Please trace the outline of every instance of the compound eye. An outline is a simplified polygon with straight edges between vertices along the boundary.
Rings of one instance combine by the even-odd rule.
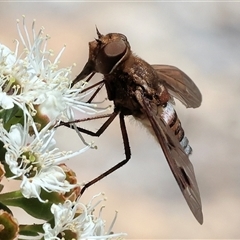
[[[126,49],[126,45],[124,41],[123,40],[120,40],[112,42],[108,44],[104,47],[104,49],[105,55],[109,57],[113,57],[113,58],[123,54],[124,52],[125,54]]]
[[[95,66],[96,71],[101,73],[104,74],[109,74],[114,67],[116,67],[116,66],[125,54],[127,50],[127,46],[125,42],[121,39],[120,40],[116,40],[112,42],[109,43],[101,49],[96,59]]]

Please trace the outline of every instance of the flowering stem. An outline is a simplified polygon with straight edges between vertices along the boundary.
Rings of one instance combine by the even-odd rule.
[[[16,40],[16,49],[14,53],[0,42],[0,236],[0,240],[11,240],[15,239],[24,240],[30,239],[47,240],[74,240],[97,239],[106,240],[125,236],[124,233],[112,234],[112,226],[116,219],[116,215],[108,232],[105,232],[105,222],[101,217],[103,207],[101,208],[98,216],[94,216],[93,212],[105,198],[97,199],[101,194],[95,195],[88,205],[79,202],[80,190],[76,174],[64,162],[70,158],[77,156],[91,148],[96,148],[92,142],[86,142],[75,124],[73,126],[85,146],[75,151],[63,151],[58,148],[54,135],[56,131],[55,124],[61,121],[71,121],[76,118],[76,112],[91,115],[105,111],[110,108],[98,106],[103,102],[91,103],[97,92],[90,97],[94,91],[92,87],[84,89],[88,80],[78,83],[78,87],[71,88],[71,73],[72,67],[58,68],[60,58],[66,46],[65,45],[52,62],[53,51],[47,48],[50,37],[43,35],[43,27],[39,32],[35,32],[35,19],[32,25],[32,37],[28,32],[23,15],[23,30],[21,30],[18,20],[17,25],[20,41]],[[22,208],[26,213],[37,219],[41,219],[42,224],[37,224],[23,225],[19,224],[17,220],[9,208],[13,206]],[[20,184],[19,190],[1,194],[3,186],[1,180],[4,178],[18,180]],[[24,50],[19,56],[18,52],[21,42]]]

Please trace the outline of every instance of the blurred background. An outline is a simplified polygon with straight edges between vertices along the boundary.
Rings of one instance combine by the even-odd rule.
[[[73,70],[72,79],[80,72],[88,57],[88,42],[96,38],[95,25],[97,25],[101,33],[118,32],[126,35],[135,53],[150,63],[159,63],[177,66],[191,77],[202,92],[203,98],[202,106],[197,109],[187,109],[176,100],[176,110],[193,149],[193,153],[191,157],[201,194],[204,217],[203,226],[199,225],[188,208],[163,155],[161,149],[154,139],[133,121],[126,120],[132,154],[132,158],[126,166],[104,179],[87,190],[81,200],[87,203],[95,193],[104,192],[108,199],[103,215],[109,225],[117,209],[118,217],[114,228],[114,232],[128,232],[128,239],[161,239],[165,238],[212,239],[222,238],[231,239],[240,239],[240,135],[240,16],[240,3],[220,2],[203,3],[169,2],[81,2],[39,2],[0,2],[0,42],[15,50],[14,38],[19,39],[16,28],[16,19],[21,19],[22,14],[26,14],[26,22],[30,32],[32,20],[36,18],[36,29],[45,26],[45,33],[50,35],[49,47],[57,54],[66,43],[67,47],[61,59],[60,67],[70,66],[74,63],[78,64]],[[90,180],[125,158],[118,119],[117,118],[101,137],[94,139],[99,150],[89,150],[75,159],[69,160],[68,165],[76,171],[80,182]],[[77,149],[83,146],[76,133],[62,127],[57,134],[60,149]],[[97,130],[105,120],[86,122],[85,127],[92,130]],[[26,218],[22,212],[15,211],[20,222],[33,221]],[[100,96],[100,100],[107,96],[104,89]],[[85,136],[88,141],[94,140],[91,137]],[[100,80],[101,76],[97,74],[96,79]]]

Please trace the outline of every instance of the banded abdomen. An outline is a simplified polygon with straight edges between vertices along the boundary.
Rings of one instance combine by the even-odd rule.
[[[167,102],[166,106],[165,107],[159,106],[156,110],[155,114],[158,115],[160,122],[162,118],[163,121],[164,119],[165,124],[168,125],[175,135],[186,154],[189,155],[192,153],[192,149],[187,138],[184,133],[184,131],[181,125],[181,123],[173,106],[170,102]],[[153,129],[149,120],[145,114],[141,114],[143,115],[134,116],[134,118],[142,123],[155,138],[158,141]]]
[[[161,112],[161,117],[170,128],[171,128],[175,135],[178,139],[186,154],[189,155],[192,153],[192,149],[187,138],[184,133],[184,131],[181,125],[181,123],[174,108],[172,104],[168,102],[166,105],[166,107],[164,107],[162,113]]]

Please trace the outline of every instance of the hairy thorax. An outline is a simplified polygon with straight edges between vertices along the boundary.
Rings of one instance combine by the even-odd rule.
[[[137,116],[143,114],[140,106],[135,96],[135,92],[138,88],[142,88],[147,98],[152,99],[156,98],[155,94],[161,94],[162,91],[160,82],[155,71],[148,63],[141,59],[135,56],[134,58],[130,58],[126,61],[119,65],[112,73],[104,75],[105,84],[108,96],[108,99],[114,101],[115,107],[120,109],[124,115],[132,115]],[[168,96],[164,101],[167,102],[169,98]],[[159,96],[157,96],[157,100],[160,101]],[[160,102],[157,104],[161,104]]]

